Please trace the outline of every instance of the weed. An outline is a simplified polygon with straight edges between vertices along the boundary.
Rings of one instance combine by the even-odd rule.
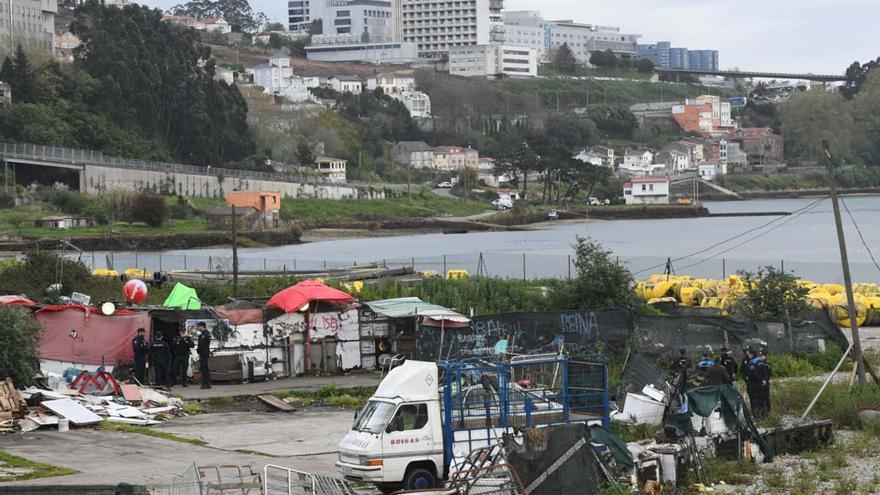
[[[811,417],[832,420],[836,428],[858,428],[861,423],[857,412],[865,408],[880,403],[880,387],[869,387],[855,388],[850,392],[847,383],[830,383],[819,399],[810,414]],[[792,380],[774,382],[771,388],[773,409],[775,414],[784,415],[801,415],[818,391],[822,384],[820,382]]]
[[[848,477],[842,477],[837,480],[833,486],[832,491],[833,495],[850,495],[854,494],[859,493],[859,487],[857,482],[855,479]]]
[[[654,438],[657,432],[657,427],[646,424],[629,424],[615,421],[611,423],[611,430],[622,442],[637,442],[643,440],[649,440]]]
[[[99,425],[102,430],[119,432],[140,434],[157,438],[200,446],[207,446],[207,442],[199,439],[193,439],[181,437],[170,433],[159,430],[149,428],[144,426],[110,422],[106,421],[102,421]]]
[[[207,402],[210,406],[219,407],[231,405],[233,402],[233,397],[229,396],[222,396],[218,397],[213,397],[208,399]]]
[[[373,393],[375,389],[370,387],[339,388],[333,385],[322,388],[316,391],[299,391],[295,390],[278,392],[275,395],[280,398],[286,398],[293,397],[308,405],[319,405],[352,408],[356,408],[363,404]]]
[[[67,475],[79,472],[72,469],[56,466],[34,462],[27,459],[0,451],[0,467],[16,469],[25,469],[29,472],[0,477],[0,481],[12,481],[29,480],[41,478]]]
[[[706,459],[704,467],[708,481],[712,484],[723,482],[730,485],[745,484],[751,483],[754,475],[758,473],[758,468],[756,464],[749,462],[744,463],[741,465],[736,461],[731,461],[712,457]]]
[[[185,402],[181,409],[184,413],[191,414],[200,414],[205,412],[204,406],[198,402]]]
[[[766,470],[763,477],[763,481],[766,486],[771,489],[785,489],[788,485],[788,479],[780,467],[773,467]]]
[[[792,495],[808,495],[814,493],[816,490],[814,477],[812,472],[805,466],[801,465],[795,474],[791,489]]]

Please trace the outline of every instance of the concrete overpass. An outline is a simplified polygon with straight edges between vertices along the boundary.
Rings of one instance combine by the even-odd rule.
[[[328,182],[321,177],[208,167],[128,159],[105,155],[99,151],[74,149],[21,143],[3,143],[0,147],[0,158],[15,170],[19,165],[32,169],[31,176],[54,171],[62,172],[71,179],[68,183],[83,193],[98,194],[114,190],[148,190],[170,194],[206,197],[222,197],[226,191],[278,191],[288,197],[311,197],[337,199],[358,198],[359,192],[358,187],[346,184]]]
[[[792,73],[761,71],[731,70],[719,70],[715,71],[707,70],[674,69],[655,68],[655,73],[668,75],[677,77],[681,75],[687,75],[702,76],[713,75],[726,77],[735,79],[754,78],[791,79],[814,81],[826,83],[831,82],[846,81],[846,75],[828,74],[798,73]]]

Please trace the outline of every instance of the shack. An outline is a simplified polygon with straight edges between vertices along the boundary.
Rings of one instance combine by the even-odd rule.
[[[234,208],[237,228],[243,230],[252,230],[261,228],[263,223],[262,218],[257,208],[250,206],[236,206]],[[215,230],[230,230],[232,225],[233,207],[216,207],[206,213],[206,218],[209,228]]]

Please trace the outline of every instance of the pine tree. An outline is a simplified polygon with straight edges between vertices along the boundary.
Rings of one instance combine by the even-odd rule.
[[[573,73],[577,65],[577,61],[572,51],[567,43],[563,43],[556,51],[553,60],[553,65],[558,71],[568,73]]]

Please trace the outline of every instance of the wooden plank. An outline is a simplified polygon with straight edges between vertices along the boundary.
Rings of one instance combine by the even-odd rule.
[[[140,388],[134,384],[123,384],[121,386],[122,394],[126,401],[133,402],[143,402],[143,398],[140,392]]]
[[[284,401],[273,395],[269,394],[265,394],[263,395],[257,395],[258,399],[264,403],[272,407],[281,411],[288,412],[292,412],[297,410],[294,407]]]

